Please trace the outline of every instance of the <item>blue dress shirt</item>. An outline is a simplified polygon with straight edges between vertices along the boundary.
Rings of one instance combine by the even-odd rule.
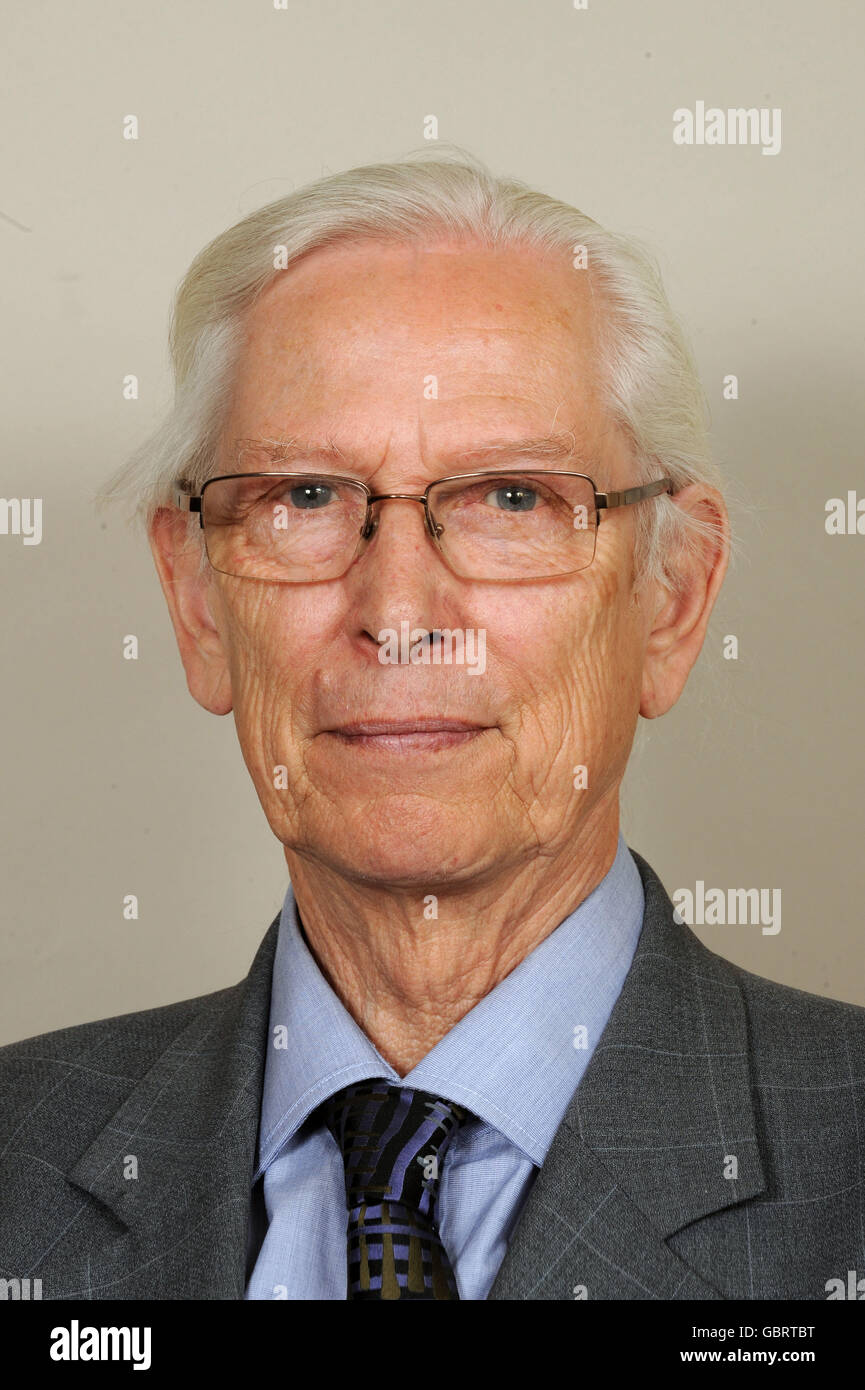
[[[620,832],[616,857],[608,873],[586,899],[450,1030],[403,1079],[386,1062],[343,1005],[321,971],[302,934],[291,886],[282,907],[272,982],[269,1047],[265,1067],[256,1180],[263,1176],[264,1236],[252,1236],[255,1261],[245,1294],[247,1300],[346,1300],[346,1200],[342,1156],[334,1138],[313,1111],[332,1094],[351,1083],[373,1078],[422,1089],[462,1105],[472,1113],[455,1134],[442,1167],[437,1202],[439,1229],[453,1267],[461,1299],[486,1299],[519,1214],[620,992],[636,948],[645,908],[640,873]]]

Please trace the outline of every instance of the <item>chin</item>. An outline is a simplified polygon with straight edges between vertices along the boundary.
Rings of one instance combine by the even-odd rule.
[[[471,877],[490,860],[489,846],[495,841],[494,825],[478,814],[477,807],[471,813],[444,805],[431,807],[428,799],[399,797],[396,806],[388,805],[386,815],[380,807],[348,823],[342,834],[336,834],[332,821],[322,834],[305,837],[310,851],[318,859],[333,866],[339,873],[368,882],[415,890],[421,895],[435,891],[434,885]]]
[[[428,894],[434,894],[446,884],[451,885],[475,878],[478,863],[466,855],[462,847],[459,852],[455,846],[449,854],[447,849],[437,854],[414,854],[403,844],[372,845],[364,855],[356,851],[348,858],[335,855],[329,861],[345,876],[358,881],[404,892],[417,893],[420,913],[424,906],[423,898]]]

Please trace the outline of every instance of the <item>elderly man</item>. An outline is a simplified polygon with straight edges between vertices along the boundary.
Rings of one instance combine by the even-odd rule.
[[[209,996],[47,1035],[2,1049],[2,1264],[7,1274],[41,1278],[44,1299],[826,1299],[832,1281],[862,1266],[865,1010],[782,987],[744,972],[708,951],[681,920],[657,876],[620,834],[618,796],[639,716],[653,720],[676,703],[701,648],[728,559],[728,517],[706,450],[702,402],[691,359],[648,257],[575,210],[462,158],[417,158],[329,177],[247,217],[200,253],[179,289],[171,337],[178,392],[173,413],[115,486],[139,498],[192,696],[214,715],[230,713],[269,826],[284,847],[291,886],[244,982]]]

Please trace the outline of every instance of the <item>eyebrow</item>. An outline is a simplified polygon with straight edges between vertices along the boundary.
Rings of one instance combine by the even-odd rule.
[[[531,459],[539,462],[558,463],[572,461],[592,463],[596,461],[578,455],[575,436],[568,432],[533,438],[492,440],[472,447],[452,450],[437,456],[437,462],[446,466],[469,462],[482,465],[487,461],[493,464],[518,459]],[[320,443],[290,439],[285,441],[242,439],[235,441],[235,457],[239,458],[242,450],[267,456],[271,461],[290,462],[300,459],[314,463],[348,466],[352,460],[331,441]]]

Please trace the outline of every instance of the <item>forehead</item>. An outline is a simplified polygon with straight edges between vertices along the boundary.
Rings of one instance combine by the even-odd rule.
[[[228,438],[326,438],[360,449],[380,445],[384,428],[392,445],[421,433],[432,447],[483,435],[568,429],[579,439],[596,435],[605,423],[600,398],[597,305],[585,270],[574,270],[569,254],[520,246],[494,247],[462,242],[402,243],[351,241],[312,252],[268,286],[247,315],[245,343],[236,374]]]

